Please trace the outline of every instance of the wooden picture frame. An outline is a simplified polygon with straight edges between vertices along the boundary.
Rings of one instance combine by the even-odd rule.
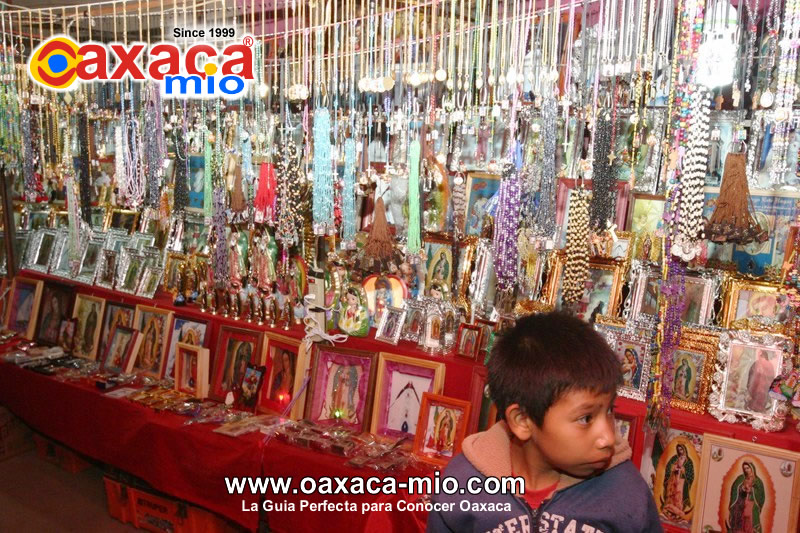
[[[285,415],[293,419],[301,418],[304,410],[306,394],[308,389],[303,389],[308,363],[305,350],[301,341],[291,337],[267,333],[266,359],[265,364],[268,370],[265,388],[262,392],[259,406],[261,410],[270,410],[283,414],[291,404],[290,411]],[[300,397],[296,399],[296,392]]]
[[[754,429],[768,431],[779,431],[783,429],[787,410],[780,407],[779,401],[771,397],[769,393],[772,382],[778,376],[786,375],[791,371],[793,343],[789,337],[767,333],[758,333],[741,330],[728,330],[721,333],[719,337],[719,347],[714,372],[713,389],[709,397],[709,413],[721,421],[750,423]]]
[[[800,473],[800,453],[775,448],[741,440],[706,434],[704,438],[696,512],[692,524],[692,533],[700,533],[707,530],[732,530],[740,524],[749,525],[759,524],[757,531],[796,531],[800,506]],[[753,502],[746,506],[746,501]],[[749,512],[743,511],[749,507]]]
[[[128,371],[128,365],[132,364],[133,359],[141,341],[141,336],[138,330],[129,327],[121,326],[115,326],[109,335],[109,341],[103,354],[101,364],[101,371],[119,374]]]
[[[133,327],[135,315],[135,306],[118,302],[107,302],[104,311],[103,319],[100,338],[99,353],[105,353],[110,333],[117,326]]]
[[[335,347],[329,347],[315,344],[312,355],[311,373],[305,409],[305,418],[319,425],[332,425],[343,427],[358,432],[366,431],[372,412],[377,353]]]
[[[188,394],[197,399],[204,399],[208,396],[209,382],[209,350],[203,347],[179,342],[176,346],[175,361],[175,375],[174,386],[177,391]]]
[[[247,364],[263,365],[265,352],[264,332],[221,325],[217,337],[217,344],[213,364],[213,370],[209,393],[209,397],[218,401],[224,401],[228,392],[236,394]]]
[[[434,361],[396,354],[383,352],[379,354],[375,387],[375,400],[370,427],[370,432],[380,437],[399,438],[412,438],[415,433],[423,392],[440,394],[444,383],[446,367],[443,362]]]
[[[9,303],[6,307],[4,324],[5,328],[18,333],[29,340],[33,340],[36,329],[36,321],[43,288],[43,281],[17,276],[13,279],[9,295]]]
[[[139,373],[159,379],[164,377],[167,360],[167,340],[170,335],[173,311],[138,304],[136,308],[134,320],[134,327],[139,330],[142,337],[140,348],[136,353],[129,372]]]
[[[72,316],[77,320],[74,337],[73,355],[94,360],[97,356],[99,340],[101,329],[101,323],[106,303],[105,299],[85,294],[78,294],[76,297]]]
[[[456,345],[456,354],[474,361],[478,361],[481,345],[481,336],[483,332],[481,326],[463,323],[459,326]]]
[[[671,407],[699,414],[705,413],[711,386],[716,357],[719,346],[719,333],[710,329],[682,326],[679,346],[673,352],[673,366],[674,370]]]
[[[444,466],[456,455],[461,452],[461,444],[465,436],[470,419],[471,403],[467,401],[424,392],[422,396],[422,401],[412,451],[415,456],[421,460],[435,465]]]
[[[168,343],[167,356],[167,363],[165,373],[166,376],[174,377],[174,367],[177,344],[182,343],[205,348],[209,347],[211,332],[211,326],[210,321],[192,318],[176,314],[173,317]]]
[[[45,283],[43,289],[39,307],[34,340],[39,344],[53,346],[57,345],[58,341],[61,322],[70,318],[73,306],[74,288],[52,283]]]

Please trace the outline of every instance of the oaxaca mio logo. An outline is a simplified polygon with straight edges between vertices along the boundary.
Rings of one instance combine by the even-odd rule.
[[[121,81],[127,78],[136,81],[151,80],[160,83],[162,96],[166,98],[217,98],[235,99],[243,96],[253,78],[252,36],[244,36],[242,43],[230,44],[220,51],[212,45],[204,42],[189,45],[183,50],[173,43],[161,42],[149,46],[145,43],[135,42],[131,44],[113,43],[85,42],[80,45],[65,35],[56,35],[41,43],[33,52],[28,62],[29,75],[38,84],[47,89],[60,92],[73,90],[79,83],[88,82]]]

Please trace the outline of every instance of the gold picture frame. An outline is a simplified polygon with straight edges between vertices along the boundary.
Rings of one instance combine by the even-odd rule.
[[[103,230],[118,229],[126,230],[130,236],[136,229],[140,214],[139,210],[118,209],[114,209],[107,212]]]
[[[747,329],[781,334],[785,332],[785,324],[789,322],[791,307],[784,288],[780,284],[732,277],[728,277],[723,284],[723,305],[721,315],[721,325],[726,328],[733,329]]]
[[[106,299],[85,294],[78,294],[75,300],[72,317],[77,320],[76,324],[74,342],[73,355],[94,360],[97,358],[97,354],[106,302]]]
[[[699,414],[705,413],[713,377],[714,365],[719,347],[719,334],[713,330],[684,326],[681,331],[680,342],[673,355],[673,389],[671,407]]]
[[[591,291],[585,306],[579,303],[577,316],[582,319],[591,321],[593,316],[602,315],[614,317],[618,314],[622,285],[624,281],[624,263],[615,260],[599,257],[593,257],[589,263],[590,278],[584,281],[587,285],[590,281],[597,283],[611,283],[606,303],[602,298],[595,298]],[[563,274],[566,261],[566,253],[560,252],[550,258],[547,280],[544,291],[544,303],[551,305],[556,310],[561,309],[561,287]],[[604,276],[593,278],[592,270],[610,273],[610,279]],[[587,298],[585,292],[582,301]]]

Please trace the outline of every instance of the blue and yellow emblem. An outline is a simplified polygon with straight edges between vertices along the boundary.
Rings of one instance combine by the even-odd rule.
[[[46,88],[59,91],[70,90],[77,77],[77,66],[83,58],[78,54],[79,46],[67,36],[56,36],[40,44],[34,51],[29,61],[29,72],[32,79]]]

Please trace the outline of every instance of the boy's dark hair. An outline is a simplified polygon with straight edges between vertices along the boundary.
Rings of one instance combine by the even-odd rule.
[[[613,392],[622,381],[621,363],[603,337],[587,323],[573,316],[558,312],[530,315],[519,319],[514,327],[505,332],[494,344],[488,366],[488,382],[491,396],[502,419],[508,406],[515,403],[541,428],[546,411],[565,393],[571,390],[589,390],[600,393]]]

